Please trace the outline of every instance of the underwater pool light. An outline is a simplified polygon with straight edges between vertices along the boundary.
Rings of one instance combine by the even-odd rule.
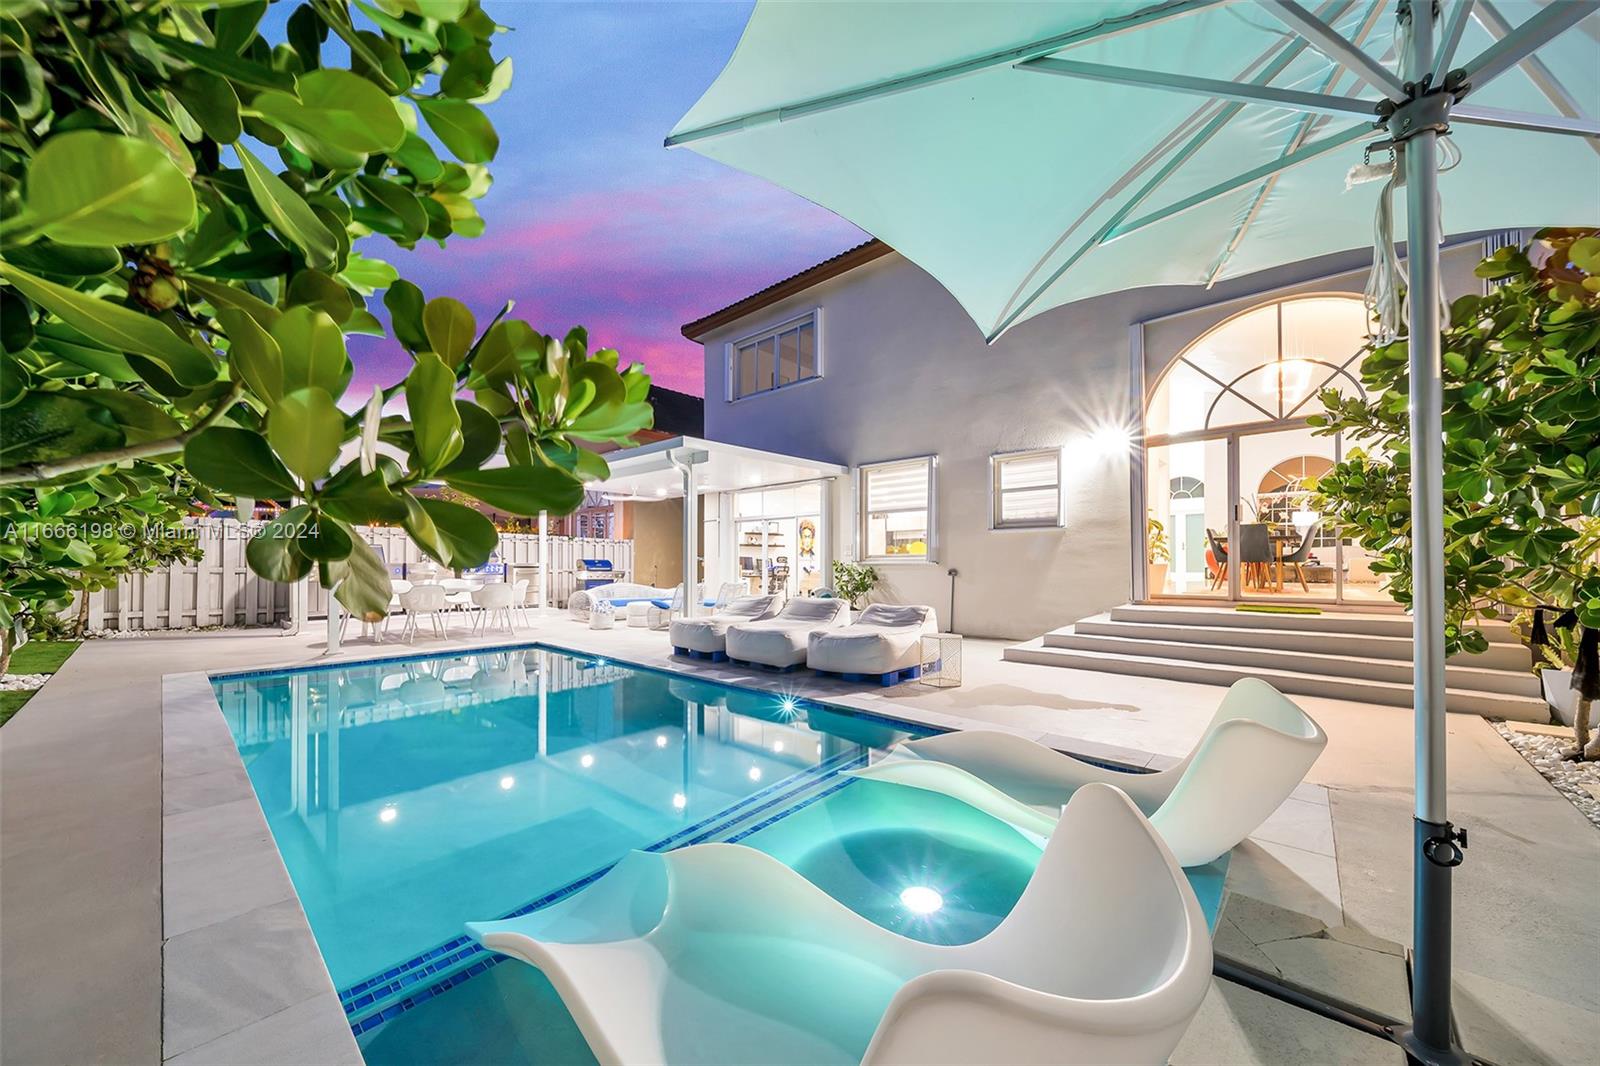
[[[509,791],[514,787],[516,782],[514,776],[507,775],[500,778],[499,782],[499,786],[501,790]]]
[[[394,805],[384,806],[380,811],[379,816],[380,822],[387,824],[396,820],[398,816],[398,810]]]
[[[944,901],[940,893],[926,886],[914,885],[906,888],[900,893],[900,899],[903,905],[915,914],[922,915],[933,914],[941,909]]]
[[[797,701],[792,697],[785,697],[781,703],[781,709],[786,713],[794,713],[797,708]]]
[[[672,800],[673,807],[678,810],[683,810],[687,804],[687,798],[683,793],[679,792],[673,795]]]
[[[761,780],[762,772],[760,768],[753,765],[748,772],[749,779],[753,782],[757,782]]]
[[[586,769],[590,768],[594,765],[595,759],[594,754],[587,754],[582,755],[579,761],[581,766]]]
[[[657,734],[655,737],[655,746],[658,748],[665,748],[668,743],[668,737],[664,734]]]
[[[786,747],[782,740],[777,740],[772,745],[772,751],[775,753],[782,753]]]

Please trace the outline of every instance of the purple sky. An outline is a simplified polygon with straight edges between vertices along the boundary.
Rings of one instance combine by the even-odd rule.
[[[561,3],[485,2],[486,11],[512,30],[495,38],[494,53],[514,57],[513,88],[486,109],[502,139],[491,190],[478,204],[488,229],[480,239],[452,238],[444,250],[429,242],[408,253],[381,237],[363,242],[363,252],[391,261],[430,297],[448,295],[464,301],[484,323],[507,298],[516,300],[514,313],[542,332],[560,334],[577,323],[588,327],[592,345],[618,347],[625,362],[643,362],[657,384],[696,394],[703,392],[702,349],[682,338],[679,326],[866,239],[855,227],[800,197],[682,150],[666,151],[661,139],[713,80],[733,50],[750,10],[746,3]],[[411,360],[394,342],[357,340],[351,345],[357,366],[352,398],[403,377]]]

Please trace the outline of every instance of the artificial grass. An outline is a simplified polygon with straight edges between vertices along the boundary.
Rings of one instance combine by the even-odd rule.
[[[13,652],[7,674],[54,674],[67,660],[82,642],[76,641],[54,641],[40,640],[30,642]],[[0,726],[2,726],[24,706],[37,690],[0,691]]]
[[[1298,605],[1258,604],[1240,604],[1235,607],[1235,611],[1250,613],[1307,615],[1319,615],[1323,613],[1320,608]]]

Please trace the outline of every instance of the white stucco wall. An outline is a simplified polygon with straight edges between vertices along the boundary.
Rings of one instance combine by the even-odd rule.
[[[1062,307],[1016,327],[990,347],[954,299],[931,277],[897,254],[890,254],[704,336],[707,438],[852,466],[925,454],[937,454],[935,559],[879,564],[884,600],[932,604],[948,626],[952,567],[957,570],[954,624],[967,635],[1025,639],[1124,601],[1132,594],[1131,450],[1113,445],[1104,427],[1138,428],[1142,404],[1139,391],[1175,353],[1171,338],[1186,331],[1193,336],[1241,306],[1229,301],[1290,286],[1359,291],[1365,280],[1359,272],[1333,283],[1317,280],[1359,269],[1365,256],[1332,257],[1237,281],[1211,291],[1182,287],[1137,289]],[[725,400],[726,343],[820,306],[823,377],[818,380],[730,403]],[[1065,529],[990,531],[989,461],[992,453],[1063,446]],[[841,478],[835,506],[835,543],[840,558],[855,557],[855,489]],[[1180,323],[1168,317],[1143,342],[1149,359],[1140,366],[1130,328],[1185,310],[1225,306]],[[1470,284],[1471,253],[1452,258],[1469,264],[1466,279],[1452,261],[1452,289]]]

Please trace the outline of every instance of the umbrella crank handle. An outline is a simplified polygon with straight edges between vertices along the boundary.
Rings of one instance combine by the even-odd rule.
[[[1468,845],[1466,828],[1456,827],[1447,822],[1435,827],[1443,832],[1429,837],[1423,844],[1422,853],[1428,861],[1440,867],[1451,868],[1461,865],[1464,860],[1464,851]]]

